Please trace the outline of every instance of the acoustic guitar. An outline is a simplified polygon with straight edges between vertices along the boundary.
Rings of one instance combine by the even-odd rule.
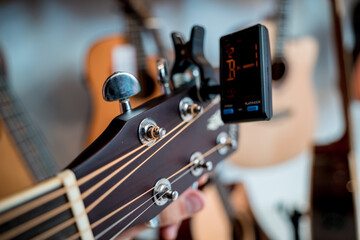
[[[234,151],[232,142],[237,139],[237,124],[224,125],[215,130],[208,127],[211,120],[219,111],[219,98],[201,103],[197,102],[186,107],[199,110],[186,113],[186,121],[180,116],[185,114],[178,105],[185,99],[191,97],[195,87],[191,84],[176,92],[155,98],[140,106],[115,117],[106,130],[63,171],[55,177],[41,183],[33,188],[2,200],[0,204],[0,239],[44,239],[48,238],[77,239],[112,239],[129,227],[148,221],[158,214],[173,200],[196,181],[204,173]],[[126,73],[118,73],[108,78],[103,92],[109,94],[108,101],[114,97],[110,94],[116,95],[111,86],[117,85],[115,75],[130,76]],[[133,84],[127,80],[126,84]]]
[[[356,192],[357,184],[352,184],[356,180],[354,154],[351,147],[351,127],[349,119],[349,100],[347,75],[344,54],[339,6],[340,2],[336,0],[329,0],[334,29],[335,48],[337,60],[336,65],[338,69],[338,86],[341,98],[341,103],[345,128],[342,136],[337,140],[327,145],[320,146],[316,146],[315,150],[312,173],[311,206],[311,230],[313,239],[358,239],[359,237],[355,217],[355,206],[354,197],[352,191]]]
[[[272,74],[273,78],[272,89],[274,116],[270,122],[252,122],[239,124],[239,149],[228,158],[231,163],[243,167],[260,167],[277,164],[291,159],[306,149],[312,151],[313,143],[313,133],[316,126],[317,114],[317,109],[313,84],[313,74],[318,48],[315,38],[307,37],[293,40],[287,39],[286,21],[288,21],[289,8],[292,1],[286,0],[280,0],[278,14],[276,23],[270,22],[264,23],[268,27],[272,54]],[[180,234],[179,239],[193,239],[197,240],[208,239],[270,239],[258,224],[251,208],[251,203],[247,200],[246,189],[242,183],[237,183],[233,192],[224,193],[224,187],[218,181],[215,185],[211,184],[204,189],[208,201],[203,210],[192,217],[190,222],[183,224],[183,231],[190,229],[190,233]]]
[[[58,169],[44,141],[32,122],[21,103],[11,91],[7,81],[5,61],[3,56],[0,51],[0,198],[30,186],[34,183],[54,175]]]
[[[292,1],[286,0],[279,1],[279,14],[277,23],[268,22],[264,24],[268,27],[272,53],[273,73],[273,107],[274,115],[271,122],[263,122],[245,123],[240,125],[240,134],[239,143],[241,147],[237,154],[230,157],[230,160],[233,164],[244,167],[262,167],[277,164],[288,160],[302,152],[305,149],[311,149],[313,145],[313,135],[317,120],[317,108],[313,83],[313,75],[315,63],[317,56],[318,48],[316,40],[310,37],[302,37],[298,39],[289,39],[286,29],[286,23]]]
[[[128,30],[126,35],[115,34],[101,39],[92,46],[87,57],[85,73],[88,87],[92,96],[92,112],[88,129],[87,146],[95,140],[118,113],[118,104],[114,103],[106,103],[102,100],[101,91],[104,79],[115,71],[126,71],[138,76],[141,85],[145,92],[138,96],[132,97],[130,100],[133,106],[137,106],[157,96],[161,95],[161,90],[156,79],[156,56],[151,57],[147,57],[143,45],[143,40],[141,35],[145,30],[149,31],[153,35],[158,47],[160,56],[165,57],[165,51],[157,30],[155,24],[149,24],[148,22],[155,23],[154,19],[149,11],[149,8],[145,1],[139,0],[128,0],[119,2],[125,14]]]
[[[353,60],[354,62],[352,70],[351,83],[352,81],[354,92],[355,98],[356,100],[360,100],[360,2],[358,1],[357,1],[354,8],[352,20],[352,24],[355,38],[355,45],[353,51]]]

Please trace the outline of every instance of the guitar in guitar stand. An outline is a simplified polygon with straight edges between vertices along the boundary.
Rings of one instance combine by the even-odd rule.
[[[158,65],[159,77],[167,94],[155,98],[136,108],[132,108],[129,99],[140,91],[140,84],[133,75],[123,72],[116,72],[106,79],[103,89],[103,96],[106,101],[119,101],[123,113],[116,117],[99,137],[86,149],[61,173],[29,190],[0,201],[0,239],[45,239],[49,238],[84,239],[113,239],[127,229],[135,225],[150,221],[205,173],[209,171],[220,161],[235,151],[237,144],[237,125],[224,124],[215,129],[208,129],[209,119],[220,112],[221,106],[219,97],[210,98],[209,86],[204,87],[205,83],[198,85],[192,81],[178,89],[169,89],[169,78],[166,74],[165,66],[161,60]],[[228,41],[224,47],[234,47],[233,61],[245,61],[244,56],[240,50],[248,51],[241,43],[235,40],[241,36],[253,46],[258,45],[258,66],[250,71],[238,71],[232,82],[221,86],[222,92],[227,92],[226,87],[242,89],[244,98],[254,84],[256,85],[257,98],[268,102],[258,103],[258,114],[248,111],[242,115],[234,114],[231,122],[259,119],[269,119],[272,115],[262,107],[271,104],[271,94],[264,96],[262,92],[272,90],[263,88],[270,85],[269,44],[265,27],[258,25],[223,38]],[[240,106],[241,102],[235,101],[233,106]],[[203,98],[200,100],[197,92],[201,93]],[[224,95],[222,99],[227,99],[229,95]],[[230,70],[225,67],[224,74]],[[231,104],[228,100],[225,107]],[[257,52],[253,47],[252,52]]]
[[[257,68],[266,68],[265,66],[260,66],[260,58],[267,54],[266,59],[268,59],[267,65],[267,76],[271,74],[270,54],[269,50],[260,49],[261,44],[255,41],[260,36],[261,42],[266,34],[267,37],[267,30],[259,33],[257,27],[253,27],[248,29],[222,37],[220,43],[220,68],[221,90],[221,110],[217,112],[218,116],[214,115],[208,125],[208,129],[216,129],[223,124],[221,119],[225,122],[235,122],[248,121],[262,119],[268,119],[272,116],[271,91],[271,81],[264,79],[265,75],[261,75]],[[175,62],[172,71],[173,86],[181,88],[181,85],[185,84],[192,79],[196,81],[197,90],[194,94],[198,95],[198,99],[211,99],[218,88],[213,69],[204,56],[203,46],[204,44],[204,29],[199,26],[194,26],[191,32],[190,40],[187,43],[181,33],[175,32],[172,35],[175,51]],[[215,188],[220,194],[222,200],[220,204],[213,202],[209,203],[205,208],[215,210],[226,208],[226,216],[230,222],[229,228],[233,229],[222,235],[218,233],[220,228],[216,228],[216,233],[210,233],[212,238],[217,238],[224,239],[226,235],[233,234],[233,239],[241,239],[243,235],[249,233],[248,228],[236,218],[231,206],[226,199],[231,195],[222,195],[225,191],[220,182],[215,181]],[[208,212],[206,219],[200,216],[205,211],[202,211],[190,220],[183,223],[179,232],[178,239],[207,239],[210,235],[205,233],[211,231],[205,226],[216,225],[221,225],[216,211]]]
[[[86,78],[92,97],[92,107],[93,111],[88,128],[87,145],[95,140],[118,113],[118,104],[114,103],[105,103],[102,98],[101,93],[102,85],[105,78],[115,71],[125,68],[127,72],[131,73],[139,78],[140,84],[143,90],[139,95],[130,99],[131,103],[135,107],[155,97],[161,95],[161,90],[159,86],[156,82],[156,57],[147,57],[145,53],[144,45],[144,40],[141,35],[145,30],[150,31],[157,45],[160,57],[165,57],[165,51],[162,42],[155,24],[155,18],[151,17],[149,9],[143,0],[127,0],[125,1],[117,1],[120,5],[124,13],[125,19],[127,23],[127,33],[122,35],[116,34],[103,38],[95,43],[91,48],[88,55],[86,65]]]
[[[0,51],[0,198],[16,192],[30,186],[35,183],[55,175],[58,169],[43,139],[35,127],[18,99],[12,93],[7,81],[5,61]]]
[[[344,56],[342,37],[341,24],[339,14],[338,1],[334,0],[330,0],[332,17],[333,17],[335,45],[339,78],[338,84],[341,95],[342,106],[344,113],[345,130],[343,136],[338,140],[326,146],[316,146],[315,150],[312,177],[311,207],[311,227],[313,239],[358,239],[356,227],[354,198],[351,192],[351,179],[355,179],[355,174],[350,173],[354,170],[354,160],[351,155],[349,111],[348,82],[347,84]]]
[[[261,167],[275,165],[286,161],[298,155],[307,148],[311,151],[313,144],[313,134],[315,130],[317,118],[317,107],[313,82],[313,75],[318,49],[317,43],[315,39],[311,37],[305,36],[295,39],[289,38],[287,23],[289,20],[289,16],[293,0],[279,0],[278,13],[274,22],[267,22],[263,24],[268,27],[270,40],[272,56],[272,86],[273,106],[274,116],[272,121],[248,123],[240,126],[241,132],[239,142],[242,147],[236,154],[232,155],[229,159],[232,164],[242,167]]]

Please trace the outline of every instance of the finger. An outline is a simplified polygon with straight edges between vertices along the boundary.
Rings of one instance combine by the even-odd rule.
[[[197,180],[199,186],[201,186],[205,184],[208,180],[209,176],[208,174],[205,174],[199,178],[198,181]]]
[[[160,229],[162,238],[165,240],[169,240],[176,239],[178,233],[179,225],[180,224],[174,224],[167,226],[163,227]]]
[[[205,197],[201,191],[189,188],[175,201],[166,208],[159,216],[160,226],[166,226],[175,224],[189,217],[203,208],[205,204]]]

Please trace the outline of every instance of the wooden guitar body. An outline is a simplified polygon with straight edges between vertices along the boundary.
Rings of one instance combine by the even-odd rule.
[[[13,141],[11,136],[8,132],[2,119],[0,117],[0,198],[4,197],[29,187],[35,183],[35,180],[32,174],[24,163],[21,155],[17,149],[17,147]]]
[[[200,240],[215,240],[219,239],[226,240],[232,240],[236,239],[233,234],[232,224],[222,205],[223,204],[218,191],[214,185],[208,185],[203,190],[207,197],[207,202],[203,210],[195,215],[192,219],[191,224],[191,230],[193,239]],[[251,209],[250,203],[246,193],[246,189],[244,185],[239,183],[234,186],[229,201],[233,207],[236,218],[241,227],[240,239],[249,240],[256,240],[254,239],[262,240],[269,239],[264,233],[257,223]]]
[[[108,103],[103,100],[101,89],[106,78],[114,72],[113,67],[113,59],[112,55],[116,48],[120,46],[128,45],[130,44],[127,38],[119,34],[115,34],[104,38],[94,44],[91,48],[88,55],[86,65],[86,74],[87,85],[89,86],[89,90],[92,96],[92,112],[88,130],[87,145],[94,141],[103,131],[113,118],[119,114],[119,103]],[[135,107],[161,94],[161,90],[159,85],[155,84],[155,90],[152,96],[145,98],[132,97],[130,101],[133,107]],[[151,78],[155,81],[156,79],[156,58],[154,57],[146,60],[146,66]],[[135,62],[134,59],[128,59],[129,62]]]
[[[358,56],[354,64],[351,79],[351,83],[352,81],[354,91],[355,99],[359,101],[360,101],[360,56]]]
[[[312,38],[308,37],[304,37],[296,40],[288,40],[285,44],[285,50],[284,55],[287,61],[287,73],[284,78],[279,82],[273,82],[273,107],[274,115],[271,121],[267,122],[257,122],[240,124],[239,145],[241,146],[237,152],[231,156],[230,161],[237,165],[247,167],[261,167],[281,163],[297,155],[305,149],[311,148],[313,144],[313,135],[317,119],[317,108],[313,84],[313,73],[318,49],[316,41]],[[274,39],[274,34],[272,26],[267,24],[270,34],[270,40]]]
[[[0,198],[18,191],[30,186],[36,182],[53,175],[58,170],[44,141],[38,131],[34,126],[20,102],[12,93],[7,80],[5,60],[0,50]]]
[[[274,117],[269,122],[252,122],[239,124],[239,149],[227,159],[238,167],[262,167],[281,163],[296,156],[306,149],[311,149],[313,145],[313,134],[316,126],[317,116],[317,108],[313,83],[313,73],[318,50],[317,42],[312,37],[301,37],[303,38],[284,41],[284,51],[283,56],[286,61],[286,74],[279,81],[273,81],[272,89]],[[210,186],[204,189],[209,201],[202,212],[194,216],[190,223],[190,227],[193,239],[199,240],[204,239],[234,239],[232,225],[216,190],[215,186]],[[245,189],[241,183],[237,183],[240,191],[236,191],[228,195],[231,199],[230,204],[238,215],[237,219],[243,230],[240,239],[269,239],[257,223],[251,210],[251,204],[246,196]],[[271,49],[275,50],[276,28],[273,23],[264,23],[269,31]],[[179,239],[185,239],[182,235]]]

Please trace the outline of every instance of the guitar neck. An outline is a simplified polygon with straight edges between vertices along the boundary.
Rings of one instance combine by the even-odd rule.
[[[335,51],[336,56],[338,72],[338,87],[340,91],[341,101],[341,106],[343,110],[343,114],[345,126],[344,134],[340,139],[327,146],[317,146],[315,150],[318,152],[329,151],[334,151],[338,152],[340,151],[348,155],[351,149],[350,137],[349,104],[349,95],[348,91],[349,87],[349,84],[347,80],[347,73],[345,63],[344,50],[343,45],[341,24],[339,12],[339,5],[340,3],[334,0],[331,0],[331,13],[333,18],[335,47]]]
[[[57,239],[71,238],[76,239],[80,237],[88,239],[93,237],[87,216],[84,212],[84,205],[81,199],[80,192],[76,184],[76,180],[75,176],[70,170],[66,170],[57,176],[38,185],[31,189],[6,199],[0,202],[0,239],[46,239],[50,237]]]
[[[146,56],[141,37],[141,27],[138,22],[134,14],[127,14],[128,28],[128,33],[130,38],[130,42],[135,46],[136,54],[136,59],[138,70],[138,72],[145,71],[146,71]]]
[[[16,145],[32,174],[39,181],[45,179],[56,174],[57,168],[43,140],[36,130],[28,117],[19,101],[11,94],[6,83],[4,76],[0,76],[0,114]]]
[[[288,12],[289,4],[290,6],[289,0],[280,0],[278,13],[277,28],[276,42],[275,51],[275,58],[283,58],[284,56],[284,44],[286,40],[287,34],[287,30]]]

